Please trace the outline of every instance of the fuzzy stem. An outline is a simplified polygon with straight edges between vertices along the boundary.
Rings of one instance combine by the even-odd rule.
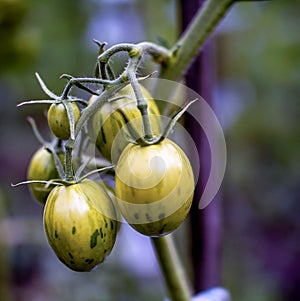
[[[70,80],[69,81],[65,87],[65,88],[60,98],[63,99],[68,99],[68,95],[70,92],[73,86],[79,85],[79,86],[81,89],[82,83],[90,83],[106,85],[117,85],[121,79],[121,78],[116,79],[118,80],[111,81],[103,79],[97,78],[74,78],[72,77],[68,79]],[[68,77],[70,76],[66,75],[65,74],[60,77]]]
[[[156,255],[159,263],[169,292],[169,296],[172,301],[190,301],[191,297],[191,292],[185,272],[182,266],[173,241],[172,235],[168,235],[151,239],[156,253]]]
[[[69,139],[65,146],[66,151],[65,154],[65,180],[68,181],[72,181],[74,178],[73,174],[72,159],[72,153],[74,146],[74,140]]]
[[[171,50],[172,54],[170,58],[162,67],[161,73],[160,77],[172,80],[177,80],[181,78],[193,59],[197,54],[210,34],[215,28],[235,1],[233,0],[207,0],[202,8],[199,9],[187,30],[182,35],[176,44]]]
[[[141,43],[134,45],[136,44],[123,43],[115,45],[111,47],[101,54],[99,55],[98,60],[98,61],[106,64],[113,55],[119,52],[128,52],[129,56],[132,57],[135,53],[136,50],[140,50],[141,49],[146,52],[150,55],[158,62],[162,62],[166,60],[170,55],[170,51],[167,49],[163,47],[150,42],[141,42]]]
[[[33,118],[31,117],[27,117],[27,121],[28,121],[32,129],[33,133],[35,137],[41,145],[46,145],[47,143],[46,139],[45,141],[44,139],[39,131],[35,122]]]
[[[132,70],[128,71],[128,78],[135,94],[135,95],[137,102],[137,107],[141,113],[142,117],[143,129],[143,133],[146,140],[150,140],[153,138],[150,119],[148,113],[148,105],[147,101],[144,97],[137,79],[135,74],[135,70]],[[138,64],[139,59],[136,57],[132,59],[132,63],[134,59],[136,60],[136,64]]]
[[[171,55],[171,51],[163,47],[150,42],[143,42],[138,44],[139,47],[148,54],[152,56],[153,60],[158,63],[163,65],[170,57]]]
[[[117,85],[113,86],[108,90],[106,90],[100,95],[99,96],[97,100],[83,110],[81,115],[76,125],[75,132],[75,140],[78,135],[80,131],[83,127],[89,118],[91,118],[97,111],[108,99],[112,98],[115,93],[126,85],[126,82],[121,82]]]
[[[62,102],[65,108],[67,113],[67,117],[69,122],[70,134],[70,139],[75,140],[75,121],[74,110],[70,102],[62,100],[64,101]]]

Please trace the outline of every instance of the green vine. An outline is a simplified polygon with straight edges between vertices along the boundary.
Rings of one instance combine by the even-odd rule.
[[[165,281],[167,287],[169,292],[169,295],[172,301],[189,301],[191,298],[192,292],[183,267],[177,252],[173,239],[171,235],[167,235],[160,237],[156,238],[152,238],[152,243],[156,252],[156,255],[162,271]]]

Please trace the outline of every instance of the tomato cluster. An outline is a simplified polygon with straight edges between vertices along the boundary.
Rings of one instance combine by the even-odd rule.
[[[79,136],[75,129],[84,111],[89,109],[101,96],[92,95],[85,107],[81,108],[75,101],[69,101],[68,98],[55,100],[49,107],[47,118],[49,127],[54,136],[53,141],[61,147],[42,147],[36,151],[29,164],[27,173],[31,192],[35,199],[44,205],[43,221],[46,236],[50,245],[61,262],[74,271],[89,271],[101,263],[112,250],[123,218],[139,233],[152,237],[157,237],[168,234],[178,228],[187,216],[192,202],[194,186],[193,171],[188,158],[178,145],[162,135],[161,118],[157,104],[146,88],[139,84],[139,89],[146,102],[152,138],[146,142],[143,116],[137,105],[136,94],[129,83],[100,106],[87,121],[87,126],[82,130],[86,135]],[[109,179],[114,182],[114,190],[102,180],[96,181],[80,175],[89,165],[83,161],[86,142],[94,145],[100,157],[106,162],[114,162],[114,169]],[[79,139],[80,150],[75,153],[69,148],[74,144],[75,139]],[[73,171],[72,162],[78,162]],[[87,175],[92,175],[94,171],[90,171]],[[82,138],[88,136],[88,140]]]

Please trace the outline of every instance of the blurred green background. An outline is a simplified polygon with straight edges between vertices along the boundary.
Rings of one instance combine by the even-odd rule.
[[[39,146],[26,120],[27,115],[34,117],[45,137],[50,137],[44,113],[47,107],[42,105],[15,107],[20,101],[32,99],[41,99],[45,97],[33,73],[38,72],[51,90],[58,94],[62,92],[65,82],[58,77],[64,73],[80,76],[92,76],[97,50],[93,38],[113,44],[120,42],[131,42],[163,40],[172,46],[179,31],[177,17],[180,12],[174,0],[154,1],[132,0],[75,0],[71,1],[51,0],[0,0],[0,98],[1,104],[0,137],[0,296],[3,301],[71,300],[75,301],[146,300],[163,300],[165,293],[163,282],[148,240],[124,226],[118,238],[116,246],[108,260],[96,270],[90,273],[79,274],[68,270],[56,258],[46,242],[42,225],[42,207],[32,199],[26,186],[13,188],[9,185],[25,179],[27,166],[31,156]],[[296,1],[271,1],[260,3],[240,3],[233,8],[214,34],[216,45],[217,78],[214,91],[216,111],[225,133],[228,153],[227,170],[222,187],[223,203],[223,233],[222,278],[225,286],[230,290],[233,300],[279,301],[300,300],[300,242],[300,155],[300,2]],[[176,232],[177,240],[186,239],[188,233],[181,229]],[[181,244],[180,250],[184,257],[188,253]],[[183,259],[190,265],[188,258]]]

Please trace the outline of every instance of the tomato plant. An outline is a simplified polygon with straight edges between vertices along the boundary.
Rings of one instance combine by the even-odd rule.
[[[105,43],[98,43],[99,49],[94,76],[76,78],[70,75],[62,75],[68,81],[61,95],[57,96],[47,88],[42,80],[37,76],[42,88],[51,99],[36,101],[27,101],[26,104],[39,103],[51,104],[48,113],[48,125],[56,137],[60,139],[65,152],[64,169],[64,177],[56,183],[48,196],[44,210],[44,227],[48,241],[58,258],[71,269],[77,271],[89,271],[103,261],[113,248],[118,230],[118,222],[121,218],[118,209],[130,225],[138,232],[151,237],[162,267],[172,301],[190,301],[190,292],[185,282],[176,253],[171,250],[169,238],[169,234],[178,228],[185,219],[190,209],[194,193],[194,174],[188,158],[179,146],[167,138],[181,114],[173,118],[166,129],[162,129],[160,114],[155,101],[140,82],[148,76],[140,77],[142,60],[148,56],[158,67],[161,78],[172,80],[180,80],[210,33],[235,0],[208,0],[203,8],[197,12],[192,24],[171,49],[149,42],[142,42],[137,44],[121,43],[105,49]],[[106,191],[101,179],[99,184],[87,178],[101,171],[104,166],[111,170],[110,176],[115,185],[116,203],[109,197],[115,193]],[[124,51],[128,58],[122,72],[115,75],[110,63],[111,57]],[[89,93],[89,101],[81,100],[71,94],[75,88]],[[93,156],[87,151],[91,142],[96,144],[101,156]],[[71,165],[73,159],[82,164],[73,172]],[[80,101],[85,107],[80,111],[76,103]],[[96,165],[96,169],[90,171],[92,160]],[[117,165],[107,166],[107,160],[102,159],[107,159]],[[39,175],[30,175],[30,179],[36,180]],[[49,181],[54,180],[51,174]],[[87,171],[82,178],[83,171]]]
[[[123,216],[135,230],[143,234],[160,239],[178,228],[188,214],[192,202],[194,186],[193,172],[188,159],[180,147],[166,138],[187,107],[172,118],[166,128],[162,129],[161,118],[156,102],[149,93],[139,82],[136,72],[144,54],[149,54],[155,61],[168,58],[170,52],[166,49],[148,42],[137,44],[116,45],[101,53],[96,60],[99,68],[98,76],[91,78],[75,78],[69,75],[63,75],[67,79],[67,83],[61,95],[57,96],[47,88],[41,78],[37,75],[40,85],[51,100],[28,101],[21,104],[44,103],[51,104],[48,113],[48,123],[50,130],[54,133],[65,153],[64,168],[60,168],[61,180],[49,179],[48,183],[56,185],[51,191],[47,198],[44,210],[44,227],[49,244],[61,262],[71,269],[77,271],[89,271],[101,263],[112,250]],[[121,51],[128,51],[129,61],[124,71],[116,78],[105,73],[109,68],[104,68],[102,64],[107,64],[111,56]],[[106,190],[104,185],[87,178],[106,168],[110,169],[116,192]],[[70,94],[74,86],[96,96],[91,96],[88,103]],[[87,148],[94,142],[100,151],[101,157],[92,158]],[[113,160],[117,165],[107,166],[103,159]],[[80,102],[85,106],[80,112],[75,102]],[[96,169],[90,170],[92,160],[96,165]],[[132,211],[128,206],[142,205]],[[37,184],[37,178],[26,183]],[[92,90],[91,85],[97,85],[97,91]],[[77,162],[74,170],[71,162]],[[92,128],[92,134],[86,131]],[[133,187],[138,183],[142,187]],[[86,170],[85,176],[80,175]]]

